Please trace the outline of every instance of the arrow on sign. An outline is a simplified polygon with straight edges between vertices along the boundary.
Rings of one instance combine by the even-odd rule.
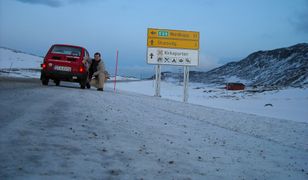
[[[150,55],[151,60],[153,58],[154,54],[152,52]]]

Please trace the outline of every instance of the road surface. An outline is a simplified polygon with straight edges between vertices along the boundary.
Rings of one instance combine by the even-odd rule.
[[[112,90],[107,89],[103,92],[99,92],[94,89],[86,90],[79,89],[77,84],[64,83],[59,87],[53,85],[43,86],[35,79],[9,78],[0,77],[0,179],[298,179],[308,179],[308,124],[234,112],[194,105],[121,91],[114,94]]]

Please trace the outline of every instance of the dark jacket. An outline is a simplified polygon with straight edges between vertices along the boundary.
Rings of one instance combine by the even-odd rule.
[[[89,70],[89,76],[91,79],[93,75],[96,76],[100,75],[98,74],[101,73],[105,73],[105,69],[104,62],[101,60],[97,61],[94,59],[92,59],[90,63]]]

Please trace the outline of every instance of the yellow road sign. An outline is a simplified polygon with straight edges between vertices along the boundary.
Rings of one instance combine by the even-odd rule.
[[[160,29],[148,28],[147,45],[149,47],[173,48],[178,49],[192,49],[196,50],[199,49],[199,32],[190,31],[172,30],[164,29]]]
[[[152,38],[148,38],[147,46],[150,47],[156,47],[167,48],[184,49],[191,49],[198,50],[199,48],[199,41],[184,40],[168,39]]]
[[[199,41],[199,32],[190,31],[172,30],[164,29],[160,29],[148,28],[148,38],[157,38],[170,39],[187,40]]]

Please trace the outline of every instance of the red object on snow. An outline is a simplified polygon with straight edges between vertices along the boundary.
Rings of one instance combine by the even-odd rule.
[[[245,89],[245,85],[241,83],[227,83],[225,89],[228,90],[244,90]]]

